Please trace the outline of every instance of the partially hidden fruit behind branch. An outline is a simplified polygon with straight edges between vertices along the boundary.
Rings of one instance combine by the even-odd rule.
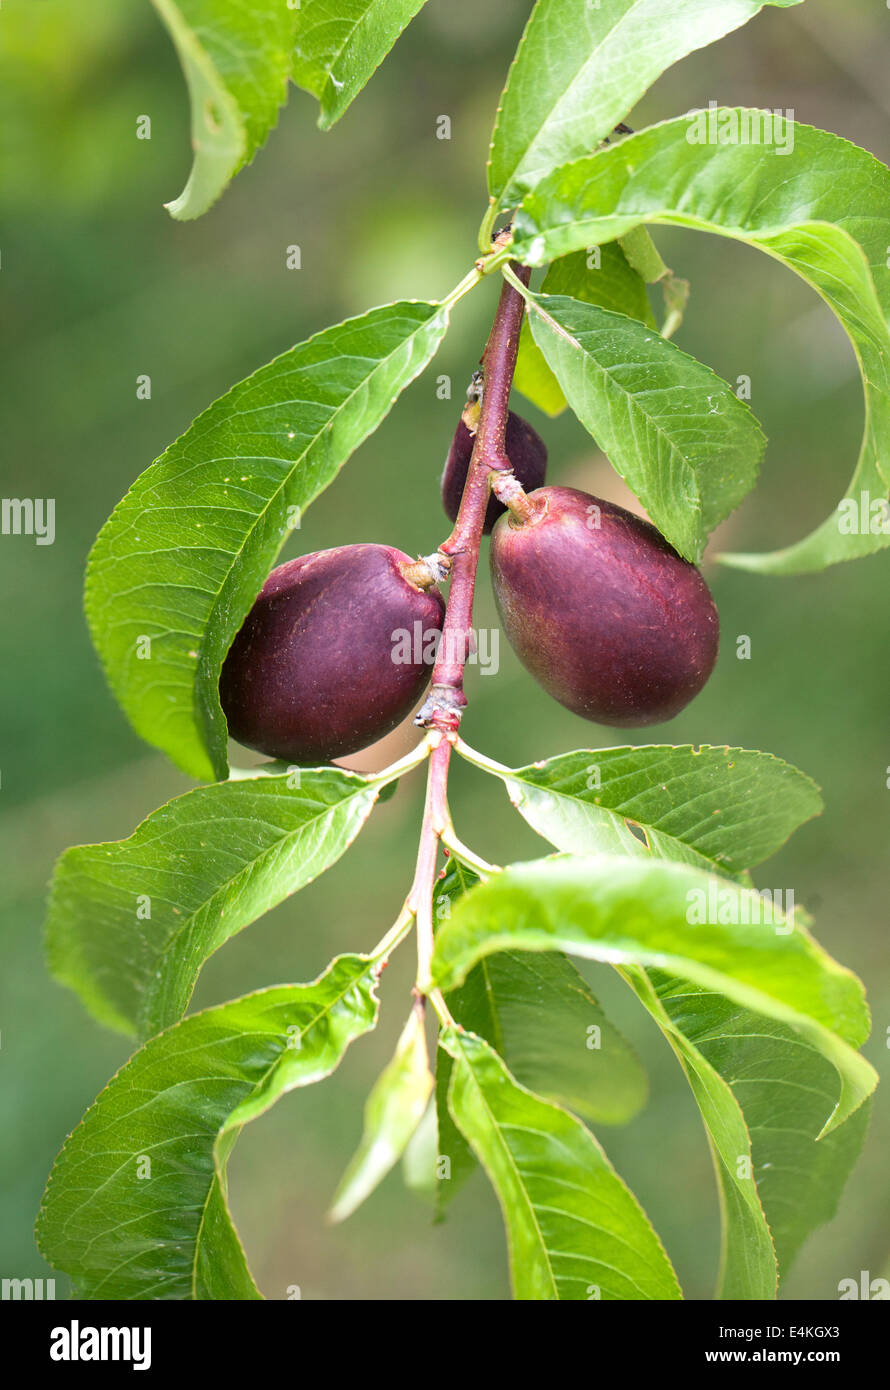
[[[510,411],[507,418],[505,434],[505,451],[512,466],[514,476],[527,492],[540,487],[546,479],[547,450],[543,441],[531,425],[520,416]],[[475,438],[462,417],[453,438],[441,480],[442,501],[445,512],[452,521],[456,520],[472,454]],[[488,503],[483,530],[485,534],[490,534],[495,523],[505,511],[503,504],[493,495]]]
[[[603,724],[629,727],[670,720],[703,688],[713,668],[718,651],[719,619],[712,596],[698,569],[681,558],[653,526],[622,508],[570,487],[547,487],[530,494],[533,517],[523,525],[506,515],[494,527],[490,556],[495,598],[508,639],[525,667],[553,697],[580,716]]]
[[[444,618],[444,601],[436,587],[421,588],[405,578],[404,567],[418,568],[407,554],[382,544],[357,544],[305,555],[273,570],[228,653],[220,678],[220,698],[231,736],[240,743],[274,757],[301,763],[320,763],[360,750],[389,732],[409,714],[429,683],[431,650]]]

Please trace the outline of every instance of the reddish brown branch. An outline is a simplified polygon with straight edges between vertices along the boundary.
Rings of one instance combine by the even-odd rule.
[[[470,649],[474,592],[484,520],[489,498],[489,474],[511,470],[505,450],[505,434],[509,400],[525,303],[520,293],[505,281],[486,348],[481,359],[483,375],[481,413],[469,470],[456,522],[450,537],[440,546],[440,552],[452,558],[451,582],[438,659],[433,672],[431,691],[416,722],[452,735],[456,732],[466,699],[463,689],[464,668]],[[527,285],[531,270],[513,263],[512,270]]]
[[[418,959],[416,1007],[422,1009],[423,999],[420,991],[429,979],[434,936],[432,900],[440,839],[450,823],[447,799],[447,780],[452,745],[466,701],[462,681],[471,641],[474,592],[484,521],[489,499],[489,477],[492,472],[508,473],[511,465],[505,450],[506,421],[524,308],[522,295],[505,281],[482,361],[482,399],[478,428],[458,515],[451,536],[439,547],[439,553],[452,559],[451,580],[439,652],[433,674],[431,690],[415,722],[432,729],[433,744],[429,760],[426,798],[416,869],[408,905],[415,915]],[[450,1022],[450,1015],[440,994],[435,990],[431,996],[441,1022]],[[531,271],[516,264],[514,271],[526,284]]]

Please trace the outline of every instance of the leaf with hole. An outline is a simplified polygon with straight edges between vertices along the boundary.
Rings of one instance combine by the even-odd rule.
[[[175,219],[196,219],[214,203],[241,167],[251,160],[276,123],[280,107],[285,104],[298,9],[280,0],[252,0],[248,7],[238,0],[151,0],[174,42],[188,86],[191,112],[192,169],[182,194],[166,206]]]

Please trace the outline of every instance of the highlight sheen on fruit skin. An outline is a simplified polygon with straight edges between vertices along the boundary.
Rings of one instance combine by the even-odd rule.
[[[392,547],[371,543],[344,546],[299,557],[273,570],[231,647],[220,675],[220,699],[233,740],[275,758],[314,765],[361,750],[393,730],[411,711],[429,684],[432,668],[427,662],[393,660],[399,631],[441,631],[445,604],[437,588],[422,590],[405,580],[399,566],[414,563],[411,557]]]
[[[548,455],[546,446],[537,432],[524,418],[511,411],[507,415],[505,434],[505,450],[517,480],[527,492],[538,488],[545,482]],[[467,477],[475,438],[461,417],[452,441],[441,480],[442,505],[450,520],[456,520],[464,487]],[[492,494],[487,507],[482,534],[490,534],[496,522],[505,512],[506,507]]]
[[[547,486],[529,495],[537,514],[532,521],[519,526],[507,515],[494,527],[490,552],[491,574],[497,606],[507,637],[525,667],[555,699],[583,718],[616,727],[637,727],[670,720],[705,686],[717,658],[720,620],[711,593],[697,568],[683,559],[652,525],[620,507],[573,488]]]

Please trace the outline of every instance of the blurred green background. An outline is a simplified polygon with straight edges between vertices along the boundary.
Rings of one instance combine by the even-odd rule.
[[[434,297],[451,289],[474,256],[488,133],[529,0],[431,0],[342,122],[326,136],[315,130],[313,101],[296,90],[266,148],[203,220],[176,225],[161,206],[180,192],[189,168],[187,97],[172,47],[147,0],[5,0],[0,17],[0,140],[3,495],[56,497],[56,544],[39,548],[26,536],[0,538],[3,644],[0,734],[2,901],[0,1274],[46,1274],[30,1230],[55,1151],[130,1047],[95,1024],[44,969],[41,934],[46,884],[56,855],[69,843],[120,838],[186,780],[134,737],[106,690],[84,626],[80,599],[84,562],[94,534],[130,483],[209,402],[275,354],[328,323],[399,296]],[[890,1011],[887,880],[890,737],[890,554],[808,578],[776,581],[709,567],[724,626],[720,662],[708,688],[679,719],[637,741],[715,742],[767,749],[806,769],[823,787],[828,810],[758,875],[760,885],[789,886],[814,912],[821,942],[867,981],[876,1025],[868,1056],[883,1071]],[[396,1174],[343,1228],[326,1227],[323,1210],[360,1134],[360,1106],[408,1014],[410,946],[385,975],[380,1030],[353,1048],[328,1084],[291,1095],[241,1137],[231,1165],[231,1203],[259,1285],[273,1299],[297,1283],[306,1299],[492,1299],[508,1294],[503,1234],[494,1199],[478,1173],[440,1227]],[[678,230],[657,236],[667,260],[694,285],[679,343],[730,380],[751,376],[754,408],[771,438],[760,487],[723,529],[713,548],[770,549],[801,536],[834,506],[853,468],[863,408],[852,350],[829,312],[801,282],[755,250]],[[873,0],[811,0],[798,10],[772,11],[666,74],[630,117],[636,127],[710,101],[780,107],[890,157],[890,11]],[[481,349],[497,286],[485,285],[460,306],[441,354],[308,514],[290,552],[367,539],[426,554],[446,534],[436,484],[468,377]],[[269,983],[311,979],[336,951],[372,946],[394,917],[411,876],[422,789],[416,773],[374,817],[348,856],[322,879],[227,945],[205,968],[194,1003],[203,1006]],[[703,1130],[675,1060],[617,978],[593,967],[589,978],[645,1058],[653,1082],[649,1107],[627,1130],[601,1130],[607,1152],[648,1209],[692,1298],[710,1297],[718,1252],[717,1196]],[[890,1250],[890,1088],[880,1089],[866,1149],[835,1221],[812,1238],[786,1289],[794,1298],[832,1299],[840,1277],[882,1270]],[[574,719],[531,682],[502,641],[497,678],[471,673],[466,738],[506,762],[627,740]],[[512,812],[498,784],[458,765],[452,803],[459,834],[492,861],[534,856],[545,847]],[[572,417],[549,421],[527,410],[551,448],[551,476],[626,501],[624,489]],[[380,765],[411,744],[408,728],[372,755]],[[495,622],[483,573],[476,621]],[[302,271],[285,270],[286,247],[302,246]],[[437,374],[451,375],[453,400],[437,399]],[[751,637],[751,660],[735,659],[737,635]],[[152,140],[136,140],[137,117],[151,116]],[[136,400],[138,375],[151,375],[151,400]],[[437,116],[451,117],[452,139],[436,139]]]

